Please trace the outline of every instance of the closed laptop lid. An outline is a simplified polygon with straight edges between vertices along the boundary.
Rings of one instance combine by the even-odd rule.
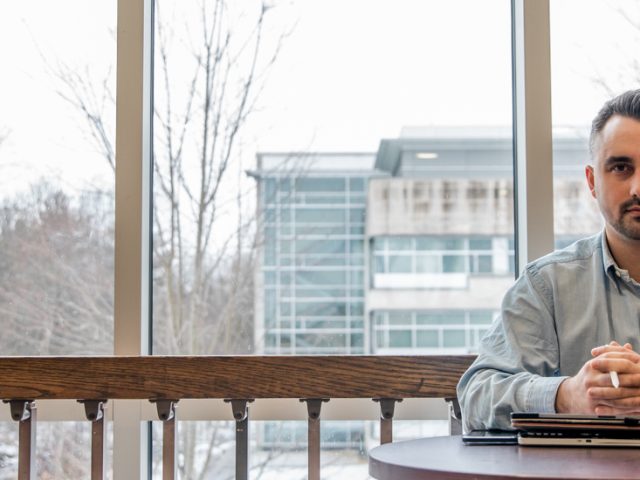
[[[623,437],[629,438],[636,437],[640,438],[640,416],[600,416],[565,414],[548,414],[515,412],[511,414],[511,426],[519,431],[532,432],[572,432],[576,434],[598,434],[598,436]]]

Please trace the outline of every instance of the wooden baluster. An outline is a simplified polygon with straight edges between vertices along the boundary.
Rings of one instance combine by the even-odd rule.
[[[36,438],[37,410],[32,400],[3,400],[10,405],[12,420],[19,422],[19,453],[18,480],[36,480],[36,474],[35,460]]]
[[[329,402],[326,397],[321,399],[300,399],[301,402],[307,402],[308,420],[308,480],[319,480],[321,467],[320,460],[321,447],[320,424],[320,416],[321,406],[323,402]]]
[[[163,423],[163,466],[162,470],[163,474],[163,480],[175,480],[177,472],[176,457],[177,459],[177,435],[176,412],[178,400],[150,400],[156,404],[159,418]]]
[[[393,421],[395,402],[402,402],[402,399],[384,398],[374,398],[373,401],[380,403],[381,414],[380,419],[380,444],[392,443],[393,439]]]
[[[104,405],[107,400],[79,400],[80,403],[84,404],[86,418],[92,422],[91,447],[91,480],[102,480],[106,477],[105,470],[104,454],[106,446],[106,431],[105,424]]]
[[[235,460],[236,466],[236,480],[248,480],[249,462],[248,436],[249,434],[249,413],[247,403],[253,402],[253,399],[226,399],[223,401],[231,403],[233,415],[236,422],[236,456]]]

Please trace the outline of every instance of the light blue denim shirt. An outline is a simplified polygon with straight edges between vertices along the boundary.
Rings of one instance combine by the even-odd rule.
[[[550,413],[555,412],[555,398],[558,387],[565,377],[575,375],[591,356],[590,349],[616,340],[621,344],[629,342],[636,351],[640,351],[640,284],[617,266],[609,250],[604,232],[581,240],[564,249],[545,256],[526,266],[523,273],[503,298],[501,313],[482,340],[478,357],[459,382],[457,390],[463,416],[463,426],[465,431],[475,428],[507,428],[510,424],[511,411]]]

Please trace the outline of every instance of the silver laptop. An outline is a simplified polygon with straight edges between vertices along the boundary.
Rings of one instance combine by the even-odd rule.
[[[632,416],[599,416],[525,413],[515,412],[511,415],[512,427],[518,430],[518,444],[523,445],[551,446],[616,447],[640,447],[640,417]]]

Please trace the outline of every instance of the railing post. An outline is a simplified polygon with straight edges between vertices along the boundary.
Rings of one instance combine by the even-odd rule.
[[[461,410],[457,397],[449,397],[444,399],[448,403],[449,409],[449,435],[461,435],[462,431]]]
[[[163,422],[163,444],[162,448],[163,454],[162,459],[163,465],[162,470],[163,480],[176,480],[177,438],[176,412],[178,400],[156,400],[152,399],[151,402],[156,404],[159,419]]]
[[[395,405],[396,402],[402,402],[402,399],[386,398],[374,398],[373,401],[380,403],[381,414],[380,419],[380,443],[382,444],[391,443],[393,439],[393,420]]]
[[[105,477],[105,468],[104,455],[106,444],[106,431],[104,423],[105,418],[104,413],[104,405],[107,400],[78,400],[78,402],[84,404],[86,419],[92,422],[91,447],[91,480],[103,480]]]
[[[18,480],[36,480],[36,472],[35,461],[37,410],[35,404],[32,400],[4,400],[4,402],[10,404],[11,416],[13,420],[19,422],[19,455]]]
[[[322,398],[318,399],[300,399],[301,402],[306,402],[308,414],[308,480],[320,480],[320,456],[321,448],[320,425],[320,418],[321,406],[323,402],[328,402],[329,398]]]
[[[236,480],[248,480],[249,461],[248,454],[248,430],[249,424],[247,403],[253,402],[253,399],[225,399],[224,401],[231,404],[233,415],[236,422]]]

